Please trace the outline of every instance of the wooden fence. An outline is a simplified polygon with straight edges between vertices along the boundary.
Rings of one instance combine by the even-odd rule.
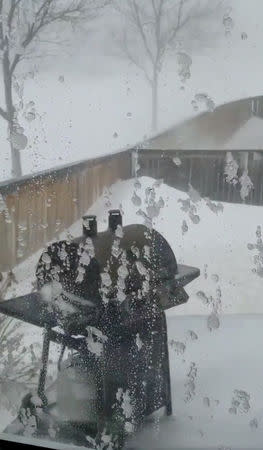
[[[144,175],[159,179],[163,179],[166,184],[173,187],[184,191],[188,191],[189,183],[199,192],[202,197],[208,197],[212,200],[235,203],[244,203],[254,205],[263,205],[263,151],[234,151],[232,155],[239,165],[238,176],[241,176],[246,166],[254,187],[244,201],[240,194],[241,186],[239,182],[236,185],[226,182],[224,173],[226,157],[227,152],[223,150],[213,151],[186,150],[178,151],[148,150],[141,150],[138,154],[138,161],[140,168],[138,175]],[[175,161],[179,161],[178,166]]]
[[[56,237],[59,233],[79,219],[102,193],[104,188],[108,187],[119,179],[129,178],[131,173],[131,164],[130,151],[95,159],[44,172],[35,176],[24,177],[15,181],[0,183],[0,271],[8,270],[18,263],[22,261]]]
[[[102,193],[104,188],[108,187],[120,179],[128,179],[133,176],[135,151],[128,150],[121,153],[78,163],[32,176],[24,177],[19,180],[4,183],[0,183],[0,271],[8,270],[44,246],[48,242],[57,238],[59,233],[71,225],[80,218]],[[239,203],[243,202],[240,195],[240,186],[226,183],[224,177],[225,151],[162,151],[148,149],[139,151],[138,158],[140,168],[138,176],[149,176],[158,179],[162,178],[166,184],[181,190],[188,191],[189,182],[204,197],[209,197],[213,200]],[[250,152],[247,161],[248,172],[254,184],[254,188],[246,199],[245,203],[263,205],[263,152]],[[235,152],[233,156],[242,160],[244,152]],[[174,158],[180,158],[180,165],[175,165]]]

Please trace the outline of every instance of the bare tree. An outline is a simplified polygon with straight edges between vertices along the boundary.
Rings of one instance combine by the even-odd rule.
[[[68,25],[72,25],[78,22],[89,19],[94,17],[98,8],[102,6],[102,2],[95,0],[0,0],[0,52],[3,76],[4,96],[4,104],[0,109],[0,116],[7,122],[8,128],[8,135],[11,149],[12,171],[12,176],[17,177],[22,174],[21,165],[20,150],[26,147],[27,143],[27,139],[18,123],[17,112],[13,99],[13,92],[15,73],[20,62],[25,59],[39,41],[42,34],[49,31],[50,28],[57,23]],[[44,41],[41,41],[42,48]],[[50,44],[49,40],[45,41]]]
[[[114,4],[116,10],[119,11],[125,20],[125,26],[123,27],[121,39],[118,37],[117,42],[125,56],[143,72],[151,88],[152,94],[152,131],[156,131],[158,124],[158,88],[160,75],[167,52],[175,48],[178,37],[186,28],[191,22],[202,21],[216,9],[218,5],[210,1],[202,1],[201,6],[199,1],[195,0],[116,0]],[[189,70],[191,63],[191,59],[187,54],[181,53],[178,62],[182,68],[181,74],[183,78],[189,77]]]

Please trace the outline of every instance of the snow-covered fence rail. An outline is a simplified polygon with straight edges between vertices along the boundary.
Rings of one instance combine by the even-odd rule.
[[[8,270],[41,248],[48,242],[56,238],[58,234],[78,220],[102,193],[104,188],[109,186],[119,179],[129,178],[131,174],[131,163],[130,152],[128,151],[110,156],[84,161],[41,173],[36,175],[26,176],[19,179],[0,183],[0,271]]]

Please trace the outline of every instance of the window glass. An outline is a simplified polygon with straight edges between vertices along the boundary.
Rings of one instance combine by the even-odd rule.
[[[0,0],[0,361],[0,431],[2,439],[30,444],[41,443],[46,448],[147,449],[200,449],[261,448],[263,439],[261,372],[263,368],[257,345],[262,341],[263,217],[263,133],[262,60],[261,52],[263,1],[202,0]]]

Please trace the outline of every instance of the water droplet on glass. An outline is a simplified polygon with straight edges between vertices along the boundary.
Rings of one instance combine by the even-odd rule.
[[[190,330],[187,332],[188,337],[193,341],[198,339],[198,336],[194,331]]]
[[[255,417],[254,419],[252,419],[249,423],[251,429],[257,429],[258,427],[258,421]]]
[[[246,391],[240,390],[234,390],[234,394],[232,400],[231,408],[230,408],[229,412],[232,411],[231,413],[237,414],[237,412],[241,414],[246,414],[249,412],[250,408],[250,396]]]
[[[209,98],[208,100],[207,98],[206,105],[206,106],[209,112],[213,112],[215,109],[215,102],[213,100]]]
[[[198,291],[196,295],[197,295],[200,300],[201,300],[204,305],[209,305],[210,303],[210,301],[206,294],[202,291]]]
[[[11,143],[16,150],[23,150],[26,148],[28,141],[27,137],[23,134],[21,132],[21,134],[16,131],[13,131],[10,137],[10,139]]]
[[[209,97],[208,98],[208,94],[204,93],[199,93],[195,95],[195,98],[196,102],[206,102]]]
[[[188,229],[188,226],[186,221],[184,220],[183,219],[182,228],[182,234],[185,235],[183,234],[187,233]]]
[[[174,156],[173,161],[176,166],[181,166],[182,164],[182,162],[180,158],[179,157],[175,157]]]
[[[200,218],[199,216],[194,214],[190,212],[189,215],[189,216],[191,220],[194,224],[199,224],[200,222]]]
[[[213,274],[211,277],[212,280],[216,283],[220,282],[219,281],[219,276],[217,274]]]
[[[207,325],[210,331],[217,329],[219,329],[220,325],[220,323],[218,315],[214,313],[212,313],[212,314],[208,316],[207,323]]]
[[[194,111],[198,111],[199,109],[197,102],[194,100],[191,102],[192,108],[193,106]]]
[[[242,200],[245,200],[249,195],[254,186],[248,174],[247,170],[244,170],[243,174],[242,175],[239,179],[240,185],[241,185],[240,194]]]
[[[158,188],[163,184],[164,180],[163,179],[159,179],[157,180],[153,183],[153,187]]]
[[[124,235],[122,226],[121,225],[117,225],[116,231],[115,232],[115,236],[118,238],[123,238]]]
[[[195,100],[192,101],[192,105],[195,109],[195,107],[198,103],[202,103],[205,104],[205,105],[208,110],[208,111],[213,112],[215,109],[215,104],[213,100],[211,99],[207,93],[199,93],[195,95]]]
[[[133,195],[131,201],[132,199],[132,201],[135,206],[141,206],[141,202],[142,204],[141,198],[137,195],[135,191],[134,191]]]
[[[135,190],[136,189],[141,189],[141,184],[139,180],[137,178],[134,183]]]
[[[42,262],[46,263],[44,264],[49,264],[51,263],[51,259],[47,252],[44,252],[42,255]]]
[[[191,73],[190,70],[192,63],[192,58],[187,54],[183,52],[178,52],[176,56],[177,58],[177,62],[179,67],[178,72],[181,82],[184,82],[191,77]]]
[[[210,407],[210,399],[208,397],[204,397],[203,399],[203,403],[205,407]]]
[[[146,210],[147,212],[148,218],[152,219],[158,217],[160,212],[160,210],[159,206],[155,203],[154,204],[147,206]]]
[[[173,349],[178,355],[184,354],[184,353],[186,349],[186,345],[182,342],[177,341],[173,340],[171,340],[170,343],[170,345]]]
[[[234,26],[234,22],[232,18],[227,14],[225,14],[223,18],[223,24],[225,28],[225,34],[228,35],[230,34]]]
[[[35,112],[31,111],[27,113],[26,113],[25,117],[27,121],[31,122],[31,121],[35,120],[36,116]]]
[[[192,202],[196,203],[200,201],[201,201],[201,197],[198,191],[192,187],[192,186],[189,182],[189,186],[188,193],[189,197]]]
[[[139,351],[140,351],[143,345],[143,343],[140,337],[139,333],[137,333],[136,336],[136,344]]]
[[[185,384],[184,385],[186,389],[185,396],[185,402],[189,402],[189,401],[193,400],[193,399],[195,395],[195,388],[196,390],[195,380],[197,376],[197,369],[196,364],[192,362],[190,366],[190,369],[187,375],[187,380]]]
[[[162,197],[160,197],[157,204],[158,208],[160,208],[160,209],[164,207],[165,205],[165,203]]]

